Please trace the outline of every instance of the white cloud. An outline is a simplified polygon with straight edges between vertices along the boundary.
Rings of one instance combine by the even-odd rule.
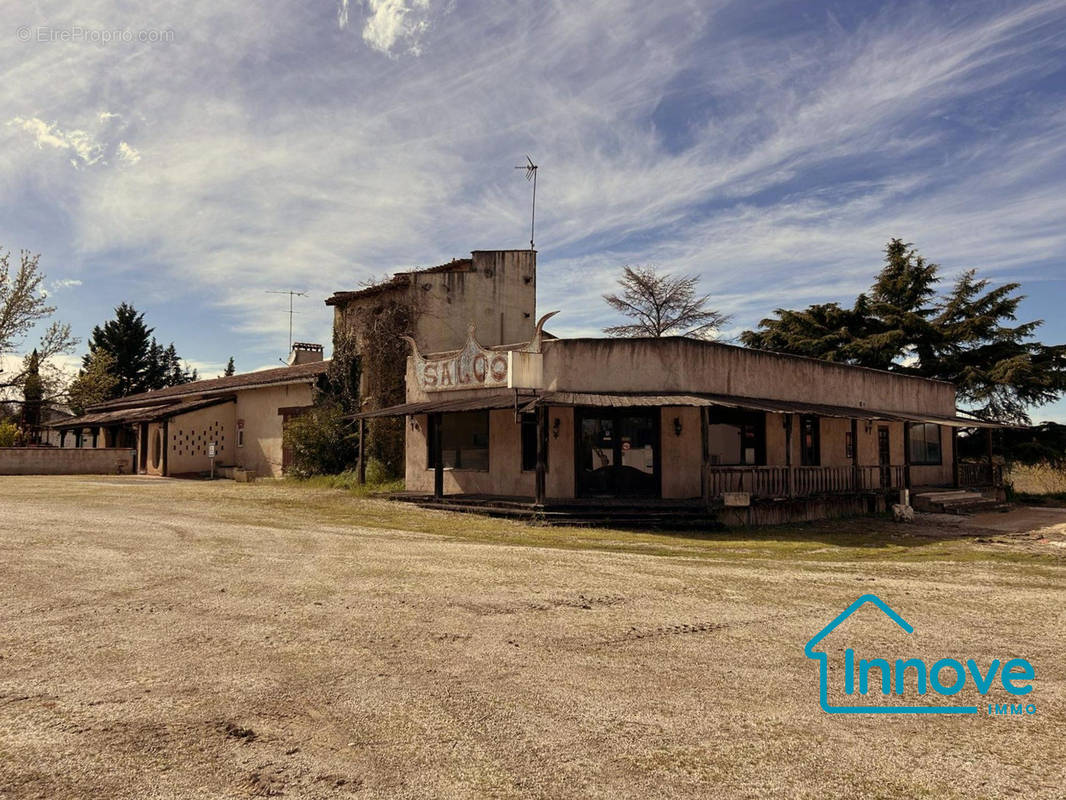
[[[141,157],[139,152],[124,141],[120,141],[116,150],[116,155],[119,160],[128,164],[135,164],[140,161]]]
[[[52,282],[51,286],[53,291],[74,287],[78,287],[82,285],[82,281],[77,279],[61,279]]]
[[[595,332],[610,320],[602,299],[623,263],[653,263],[702,275],[704,288],[746,328],[776,307],[847,296],[867,285],[890,235],[906,236],[949,271],[972,265],[999,277],[1066,254],[1063,112],[1038,88],[1029,114],[1002,114],[995,104],[1005,97],[1022,98],[1062,61],[1062,3],[1015,4],[956,13],[933,5],[907,5],[844,29],[803,23],[767,38],[735,26],[736,3],[612,1],[459,4],[447,15],[437,0],[368,0],[363,6],[365,48],[336,33],[348,24],[349,0],[321,7],[274,3],[252,15],[244,5],[191,0],[172,11],[153,7],[123,25],[180,28],[182,47],[82,48],[58,59],[56,47],[0,52],[0,106],[46,127],[0,129],[0,187],[32,187],[79,267],[133,299],[165,300],[190,288],[219,328],[254,351],[237,362],[275,364],[262,342],[284,351],[289,318],[262,290],[294,287],[312,293],[298,302],[295,338],[328,342],[330,318],[321,298],[395,268],[440,263],[474,248],[524,247],[529,237],[529,187],[513,167],[528,150],[539,161],[537,244],[541,251],[539,304],[566,312],[551,325],[555,333]],[[146,153],[135,169],[58,170],[15,138],[41,133],[49,151],[71,153],[66,128],[87,132],[113,167]],[[0,214],[0,241],[26,241],[15,216]],[[86,0],[100,20],[115,13],[109,0]],[[432,42],[417,60],[380,58],[420,50],[432,25]],[[2,207],[18,211],[22,197],[10,189]],[[105,87],[109,112],[87,98],[100,97]],[[968,132],[965,146],[951,138],[957,129]]]
[[[7,125],[30,135],[39,149],[47,147],[65,151],[71,164],[77,169],[108,164],[111,158],[128,165],[136,164],[141,155],[125,141],[115,138],[114,134],[123,126],[113,121],[122,119],[120,114],[102,111],[94,115],[97,129],[95,133],[76,128],[61,128],[57,122],[49,122],[38,117],[28,117],[16,116],[10,120]]]
[[[77,129],[63,130],[54,123],[50,123],[35,117],[28,118],[16,117],[9,121],[9,125],[19,128],[33,136],[38,148],[51,147],[67,151],[72,165],[76,168],[94,165],[104,159],[104,150],[87,131]]]
[[[390,55],[398,44],[406,44],[407,52],[417,55],[421,53],[421,38],[429,27],[429,0],[365,0],[370,13],[365,22],[362,33],[363,40],[376,50]],[[345,27],[347,23],[347,0],[343,0],[344,4],[343,8],[344,22],[341,27]]]

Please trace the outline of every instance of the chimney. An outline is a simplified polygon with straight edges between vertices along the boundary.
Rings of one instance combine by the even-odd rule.
[[[319,344],[299,342],[293,342],[292,349],[287,364],[291,366],[322,361],[323,359],[323,346]]]

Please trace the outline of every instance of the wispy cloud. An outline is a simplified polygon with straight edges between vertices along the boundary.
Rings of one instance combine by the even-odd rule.
[[[181,353],[224,364],[236,340],[241,364],[273,363],[285,348],[288,319],[263,290],[293,287],[310,291],[294,321],[299,338],[328,342],[330,318],[320,298],[395,268],[438,263],[474,248],[521,247],[528,241],[530,189],[513,167],[529,151],[540,164],[537,217],[540,306],[565,310],[552,324],[557,333],[593,333],[612,321],[602,299],[623,263],[652,263],[694,273],[739,326],[751,326],[775,307],[852,296],[868,284],[890,235],[914,241],[949,274],[973,265],[995,278],[1043,276],[1066,255],[1066,119],[1061,74],[1066,58],[1066,11],[1060,2],[947,5],[904,1],[887,10],[858,3],[831,18],[820,6],[619,0],[496,3],[395,0],[256,6],[199,1],[144,10],[89,0],[83,13],[131,27],[171,27],[183,34],[169,47],[28,47],[0,51],[0,102],[12,124],[0,127],[0,242],[28,245],[92,278],[78,298],[97,292],[94,323],[122,297],[156,306],[160,328],[189,331]],[[1066,339],[1066,329],[1049,316],[1049,338]]]
[[[430,0],[365,0],[368,13],[362,32],[362,39],[373,48],[383,53],[392,54],[402,46],[410,54],[417,55],[421,53],[421,41],[430,24],[429,18]],[[344,20],[342,28],[347,25],[347,0],[342,0]]]
[[[125,164],[136,164],[140,159],[140,154],[126,142],[110,135],[119,127],[116,123],[122,119],[120,115],[102,110],[95,117],[97,132],[91,132],[76,128],[61,128],[57,122],[49,122],[37,117],[25,117],[17,116],[8,121],[7,125],[31,136],[38,149],[52,148],[66,152],[71,164],[76,169],[108,164],[112,159]]]
[[[90,166],[103,160],[104,156],[103,148],[88,132],[78,129],[63,130],[54,123],[50,123],[35,117],[28,118],[16,117],[7,123],[31,135],[38,148],[50,147],[66,151],[69,156],[71,164],[76,168]]]

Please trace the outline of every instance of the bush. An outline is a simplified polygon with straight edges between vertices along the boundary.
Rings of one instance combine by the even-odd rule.
[[[14,447],[19,437],[19,429],[15,424],[9,421],[0,421],[0,447]]]
[[[284,434],[284,446],[292,450],[292,459],[290,472],[298,477],[339,474],[352,467],[358,456],[358,437],[337,405],[318,406],[288,422]]]

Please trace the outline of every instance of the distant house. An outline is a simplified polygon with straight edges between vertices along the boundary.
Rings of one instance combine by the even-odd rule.
[[[50,423],[51,441],[61,447],[74,448],[128,447],[136,450],[135,467],[139,473],[167,476],[201,473],[211,468],[210,445],[215,444],[215,467],[238,466],[262,476],[280,476],[290,457],[283,447],[282,436],[285,422],[312,406],[314,388],[328,370],[321,345],[296,343],[286,367],[199,381],[129,396],[92,406],[83,415]]]

